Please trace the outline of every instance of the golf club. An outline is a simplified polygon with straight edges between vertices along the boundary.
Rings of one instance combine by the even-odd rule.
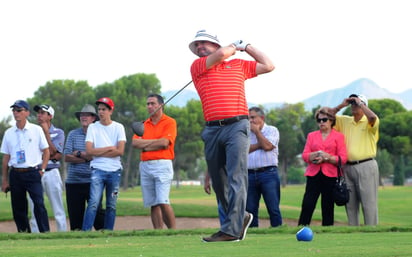
[[[144,132],[144,125],[142,121],[134,121],[131,126],[134,133],[139,136],[143,136]],[[149,117],[155,113],[168,103],[171,100],[188,86],[193,82],[191,81],[179,90],[166,101],[156,109],[149,115]]]

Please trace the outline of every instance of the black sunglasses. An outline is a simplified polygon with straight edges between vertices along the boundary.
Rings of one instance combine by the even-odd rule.
[[[321,123],[321,121],[325,123],[326,122],[330,119],[326,118],[320,118],[322,119],[318,118],[317,121],[317,123]]]
[[[12,109],[13,112],[21,112],[25,109]]]

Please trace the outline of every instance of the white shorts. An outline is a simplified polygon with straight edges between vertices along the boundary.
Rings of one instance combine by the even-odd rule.
[[[153,160],[149,161],[141,161],[139,165],[140,173],[142,194],[143,194],[144,207],[148,207],[155,206],[161,204],[170,204],[169,197],[172,179],[173,179],[173,165],[172,160]]]

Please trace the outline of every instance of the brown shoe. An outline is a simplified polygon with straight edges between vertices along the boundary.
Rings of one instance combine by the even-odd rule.
[[[204,242],[235,242],[239,241],[239,238],[237,237],[232,236],[220,231],[218,231],[218,232],[209,237],[206,237],[201,240]]]
[[[244,216],[243,228],[241,236],[239,239],[242,240],[244,240],[246,236],[247,231],[253,219],[253,215],[250,213],[246,213],[245,218]]]

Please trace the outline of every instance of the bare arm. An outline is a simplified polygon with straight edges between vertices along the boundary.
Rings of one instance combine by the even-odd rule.
[[[8,169],[9,171],[8,163],[10,159],[10,155],[8,154],[3,154],[2,163],[2,191],[5,192],[7,191],[5,190],[9,187],[8,174]]]
[[[252,124],[251,125],[251,130],[256,136],[258,142],[256,143],[258,144],[251,144],[249,148],[249,153],[250,153],[259,149],[261,149],[265,151],[270,151],[274,149],[275,147],[261,132],[261,131],[258,125]]]
[[[222,47],[220,48],[213,53],[208,56],[206,62],[206,68],[208,69],[222,62],[228,58],[236,53],[236,47],[232,44],[229,45],[224,47]]]
[[[169,148],[170,142],[168,139],[164,138],[159,138],[161,139],[133,139],[132,144],[133,147],[139,149],[141,149],[145,151],[155,151]]]
[[[117,146],[110,146],[98,148],[94,148],[94,146],[92,142],[87,141],[86,144],[86,154],[88,155],[102,157],[114,157],[123,155],[124,151],[125,143],[125,141],[119,141]]]
[[[257,75],[258,75],[270,72],[274,70],[275,69],[274,65],[268,56],[258,49],[252,45],[248,44],[245,50],[246,54],[247,53],[253,58],[255,59],[257,63],[256,70]]]

